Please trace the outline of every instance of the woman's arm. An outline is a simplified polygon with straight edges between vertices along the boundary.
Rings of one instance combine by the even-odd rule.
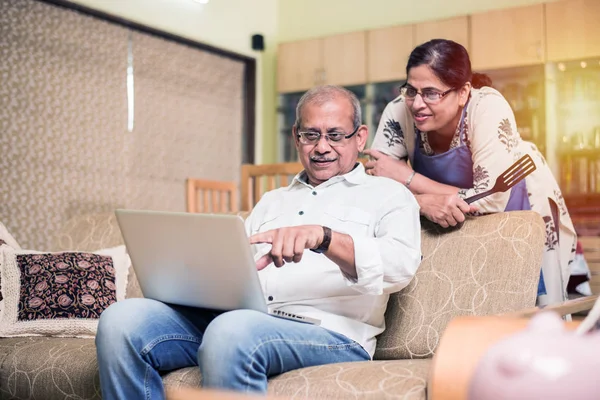
[[[422,194],[457,194],[460,189],[456,187],[437,182],[428,178],[425,176],[415,172],[404,160],[398,160],[379,151],[373,149],[369,149],[362,152],[366,155],[370,156],[371,160],[366,163],[365,167],[370,175],[389,177],[406,185],[415,195]]]
[[[458,196],[459,189],[453,186],[439,183],[413,171],[404,160],[397,160],[376,150],[371,149],[364,152],[372,158],[364,165],[370,175],[383,176],[394,179],[406,185],[414,194],[420,208],[420,213],[433,222],[443,227],[455,226],[464,221],[466,213],[477,211],[476,206],[470,206]]]

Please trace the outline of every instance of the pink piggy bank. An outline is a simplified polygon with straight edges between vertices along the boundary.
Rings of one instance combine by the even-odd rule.
[[[575,399],[579,400],[600,399],[600,331],[595,331],[581,335],[566,329],[561,318],[557,314],[546,312],[534,316],[526,329],[491,346],[478,363],[469,388],[469,400],[532,399]]]

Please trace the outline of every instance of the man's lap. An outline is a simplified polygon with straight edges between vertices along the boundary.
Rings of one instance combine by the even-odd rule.
[[[96,339],[116,343],[123,342],[116,339],[115,335],[124,337],[159,370],[170,370],[174,365],[173,360],[181,359],[176,368],[197,365],[196,353],[204,340],[200,355],[214,363],[221,361],[237,347],[237,358],[240,353],[252,358],[258,354],[269,359],[271,375],[304,366],[359,359],[369,359],[367,353],[355,342],[342,335],[317,326],[280,318],[252,310],[237,310],[221,313],[217,311],[165,304],[151,299],[130,299],[114,304],[103,313],[100,321],[99,336],[105,335],[110,337]],[[287,365],[274,365],[276,360],[286,364],[291,361],[290,369]],[[299,353],[310,354],[299,358]]]

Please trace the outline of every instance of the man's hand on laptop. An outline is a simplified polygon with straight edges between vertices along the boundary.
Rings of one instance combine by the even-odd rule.
[[[255,234],[250,237],[250,244],[268,243],[272,245],[270,252],[259,258],[256,262],[257,269],[261,270],[273,262],[276,267],[282,267],[285,263],[294,262],[299,262],[305,249],[310,249],[317,248],[323,240],[323,227],[319,225],[302,225],[304,226],[287,227],[275,229]]]

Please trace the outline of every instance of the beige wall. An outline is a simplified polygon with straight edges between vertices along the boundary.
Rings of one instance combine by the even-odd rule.
[[[274,144],[263,141],[262,132],[275,132],[275,121],[276,96],[275,79],[276,21],[278,0],[213,0],[204,6],[191,0],[70,0],[76,3],[193,40],[256,58],[257,62],[257,88],[256,105],[257,109],[256,128],[257,140],[255,158],[259,163],[263,153],[272,154],[275,150]],[[251,49],[251,36],[256,33],[265,35],[266,51],[260,52]]]

